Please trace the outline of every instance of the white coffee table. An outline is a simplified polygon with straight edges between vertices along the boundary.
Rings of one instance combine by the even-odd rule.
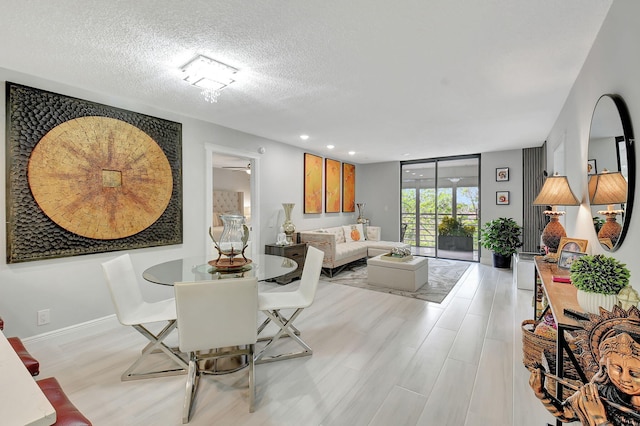
[[[416,291],[428,282],[428,259],[425,257],[413,257],[412,259],[404,261],[385,260],[383,255],[378,255],[367,260],[367,265],[368,283],[372,285],[408,291]]]

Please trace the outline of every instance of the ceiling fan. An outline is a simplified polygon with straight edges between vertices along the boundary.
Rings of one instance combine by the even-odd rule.
[[[244,171],[248,174],[251,174],[251,163],[248,163],[247,166],[224,166],[221,168],[237,171]]]

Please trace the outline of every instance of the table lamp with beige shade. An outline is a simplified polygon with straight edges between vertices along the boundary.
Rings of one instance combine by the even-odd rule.
[[[597,213],[605,216],[606,220],[598,233],[598,239],[609,239],[614,247],[619,239],[622,230],[622,226],[615,220],[618,214],[624,213],[624,209],[614,209],[614,204],[621,204],[627,202],[627,182],[623,175],[619,172],[610,172],[605,169],[602,173],[590,176],[588,187],[589,191],[589,197],[591,205],[608,205],[607,210],[598,211]]]
[[[556,210],[558,205],[569,206],[576,206],[581,203],[573,193],[570,187],[566,176],[560,176],[556,173],[546,179],[540,192],[534,201],[533,205],[551,206],[552,210],[545,210],[544,214],[549,216],[550,220],[544,229],[542,235],[542,241],[548,248],[553,258],[557,252],[561,237],[566,237],[566,231],[559,221],[559,217],[565,214],[565,212]]]

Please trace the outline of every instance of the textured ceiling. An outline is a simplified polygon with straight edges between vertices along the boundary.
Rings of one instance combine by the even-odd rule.
[[[223,1],[113,0],[106,2],[75,0],[15,0],[3,2],[0,17],[0,66],[73,86],[130,99],[314,151],[330,157],[362,163],[435,157],[541,145],[549,132],[590,49],[612,0],[437,0],[402,1],[356,0],[347,1],[307,0]],[[240,69],[236,83],[223,91],[217,104],[205,103],[198,89],[183,82],[178,68],[198,54],[204,54]],[[305,142],[298,137],[303,132],[312,136]],[[337,146],[332,152],[324,148],[327,143]]]

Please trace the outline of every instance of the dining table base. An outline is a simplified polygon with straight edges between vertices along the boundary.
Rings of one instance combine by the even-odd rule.
[[[246,346],[240,346],[236,347],[230,347],[213,349],[197,352],[199,358],[201,357],[205,358],[198,360],[200,371],[204,374],[219,375],[232,373],[240,370],[248,366],[249,361],[247,355],[231,355],[219,358],[207,358],[208,355],[214,356],[216,354],[223,352],[230,352],[232,353],[238,350],[246,348]]]

